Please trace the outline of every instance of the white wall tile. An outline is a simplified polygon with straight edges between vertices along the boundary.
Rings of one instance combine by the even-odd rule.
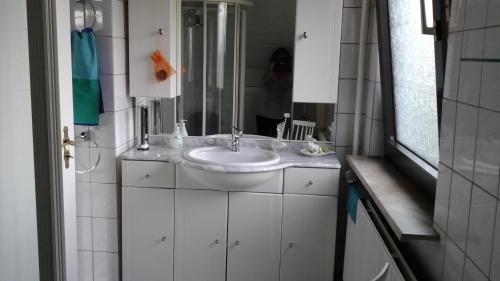
[[[91,251],[78,251],[78,281],[93,281],[93,255]]]
[[[97,45],[99,54],[100,74],[127,74],[126,67],[126,40],[122,38],[106,37],[97,37]]]
[[[344,0],[343,3],[344,7],[361,7],[362,5],[362,0]]]
[[[123,2],[116,0],[112,0],[112,36],[115,37],[125,38],[126,36],[125,27],[126,29],[125,15],[127,14],[125,10],[125,5]]]
[[[500,91],[500,63],[483,63],[483,71],[481,92],[480,103],[481,106],[493,110],[500,111],[500,95],[498,94]]]
[[[449,29],[451,32],[459,30],[463,30],[464,27],[465,17],[466,0],[455,0],[451,2],[451,10],[452,12],[450,18],[450,24]]]
[[[373,109],[375,85],[377,83],[370,81],[365,81],[364,102],[364,108],[363,112],[368,118],[373,119]]]
[[[119,281],[119,274],[118,270],[119,268],[118,257],[118,253],[111,253],[95,252],[94,255],[94,281]]]
[[[117,165],[116,151],[115,149],[101,148],[101,158],[99,164],[95,170],[90,173],[91,182],[96,183],[117,183]],[[96,148],[91,148],[91,161],[93,166],[96,162],[98,153]]]
[[[477,106],[479,102],[479,95],[481,88],[481,69],[482,63],[478,62],[462,62],[460,70],[460,79],[458,96],[458,100],[462,102]]]
[[[92,222],[91,218],[87,217],[77,217],[77,248],[78,250],[82,250],[91,251],[92,249],[92,230],[93,232]]]
[[[470,206],[470,203],[472,184],[457,173],[453,173],[452,178],[452,185],[450,197],[450,201],[448,225],[448,234],[459,247],[464,251],[466,247],[466,239]]]
[[[127,75],[100,75],[103,98],[104,111],[109,112],[119,111],[124,109],[133,107],[133,103],[132,98],[128,97],[127,80]]]
[[[493,238],[495,217],[496,213],[496,199],[476,186],[474,186],[472,192],[469,226],[467,241],[467,248],[466,253],[483,272],[489,272],[490,266],[491,249]]]
[[[415,253],[415,257],[422,262],[421,266],[426,269],[425,275],[432,279],[429,280],[441,280],[444,259],[445,249],[446,234],[442,232],[438,229],[435,230],[439,233],[441,239],[437,241],[416,240],[414,241]]]
[[[375,83],[374,91],[373,110],[373,119],[380,120],[384,119],[383,118],[382,98],[381,87],[381,83],[377,83],[379,82]]]
[[[376,10],[375,8],[371,8],[370,10],[370,14],[369,31],[368,43],[378,43],[378,33],[377,23]]]
[[[115,112],[106,112],[99,115],[99,126],[94,126],[90,128],[92,137],[97,143],[101,148],[116,148],[115,139]],[[94,147],[93,143],[91,146]]]
[[[348,167],[348,165],[346,159],[347,155],[348,155],[352,154],[352,147],[336,147],[336,155],[343,169],[347,167]]]
[[[92,218],[93,232],[92,230],[93,247],[93,251],[106,252],[118,252],[118,226],[117,219]]]
[[[79,216],[85,216],[90,217],[92,214],[92,204],[90,183],[88,183],[76,182],[76,215]]]
[[[485,33],[486,33],[484,53],[484,58],[489,58],[500,59],[500,27],[496,27],[494,28],[490,28],[486,29]],[[497,17],[500,18],[500,16]]]
[[[439,167],[438,181],[437,182],[435,199],[434,210],[434,221],[441,229],[446,230],[447,228],[448,213],[450,200],[450,194],[451,182],[452,170],[441,164]]]
[[[75,169],[79,171],[84,171],[89,169],[90,167],[90,149],[87,147],[75,147]],[[90,182],[90,174],[88,173],[82,174],[76,173],[76,182]]]
[[[356,93],[356,80],[352,79],[339,79],[339,94],[338,101],[336,109],[338,113],[355,113]]]
[[[487,25],[496,25],[500,24],[500,17],[498,16],[500,13],[500,0],[489,0],[488,10],[487,19]]]
[[[448,39],[448,44],[446,64],[445,78],[444,91],[443,96],[448,99],[453,100],[457,99],[459,81],[460,67],[460,63],[462,48],[463,32],[456,33],[450,33]],[[456,1],[452,1],[455,3]]]
[[[358,60],[359,46],[355,44],[341,44],[341,52],[340,63],[339,78],[357,78],[357,66],[358,66],[357,62]]]
[[[115,146],[120,147],[124,145],[129,141],[134,138],[134,111],[132,107],[127,109],[115,112]]]
[[[368,80],[376,82],[380,82],[380,78],[379,57],[379,53],[378,44],[368,44],[368,48],[367,59],[368,64],[366,70],[366,76]]]
[[[2,8],[0,11],[0,29],[5,30],[9,29],[12,30],[27,30],[27,19],[26,21],[27,16],[26,1],[2,1]]]
[[[465,256],[463,252],[449,239],[447,239],[446,244],[445,258],[443,272],[443,281],[462,281],[462,276],[464,265],[464,260]]]
[[[92,216],[102,218],[118,218],[118,200],[117,196],[118,190],[116,184],[107,184],[91,183],[92,195]]]
[[[468,179],[472,180],[473,172],[473,167],[475,152],[475,148],[477,125],[478,109],[469,105],[457,104],[457,117],[455,135],[455,142],[453,164],[453,169],[459,172]]]
[[[359,43],[360,32],[361,16],[361,8],[343,8],[342,21],[341,43]]]
[[[447,100],[442,100],[442,109],[440,139],[440,161],[446,165],[450,167],[452,166],[453,157],[454,141],[455,130],[456,116],[456,109],[457,105],[456,102],[452,102]]]
[[[339,146],[352,146],[353,135],[354,127],[354,114],[337,114],[337,126],[336,145]]]
[[[497,201],[496,220],[495,224],[494,241],[492,249],[491,266],[490,272],[489,275],[491,280],[494,281],[499,281],[500,279],[500,202]]]
[[[364,115],[362,124],[363,132],[362,137],[363,135],[363,141],[362,146],[363,144],[363,151],[364,155],[369,155],[370,151],[371,138],[372,126],[372,120],[365,116]]]
[[[377,120],[373,120],[372,122],[372,126],[370,144],[370,149],[369,156],[374,157],[380,157],[384,156],[384,140],[383,121]]]
[[[474,182],[495,196],[498,196],[498,190],[500,167],[500,113],[493,112],[488,110],[480,109],[479,116],[475,163],[474,176]]]
[[[462,58],[482,58],[483,56],[484,45],[485,37],[485,29],[480,29],[476,30],[464,31],[463,39]]]
[[[466,258],[464,270],[464,275],[463,280],[466,281],[488,281],[487,277],[467,258]]]
[[[472,28],[485,27],[486,23],[487,10],[488,0],[467,0],[467,5],[465,17],[465,28]]]

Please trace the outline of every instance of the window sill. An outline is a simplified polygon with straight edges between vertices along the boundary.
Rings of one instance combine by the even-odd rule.
[[[363,156],[357,156],[349,155],[346,160],[363,185],[393,231],[397,238],[401,241],[412,239],[421,240],[439,240],[439,234],[433,229],[433,206],[429,203],[427,198],[409,181],[399,172],[383,159],[371,158]]]

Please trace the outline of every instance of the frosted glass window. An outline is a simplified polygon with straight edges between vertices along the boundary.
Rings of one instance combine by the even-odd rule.
[[[412,0],[389,0],[389,14],[393,80],[396,135],[397,142],[409,149],[432,165],[437,167],[439,160],[438,135],[437,100],[436,95],[436,68],[434,48],[434,37],[421,34],[420,1]]]

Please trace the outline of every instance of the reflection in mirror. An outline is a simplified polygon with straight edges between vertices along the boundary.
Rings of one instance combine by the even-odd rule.
[[[232,0],[224,2],[210,1],[182,1],[180,35],[182,53],[181,58],[181,95],[174,100],[162,99],[161,111],[162,133],[171,133],[175,123],[187,119],[186,126],[189,135],[195,136],[219,134],[231,134],[233,126],[241,128],[246,135],[255,135],[275,137],[277,125],[284,121],[285,112],[289,115],[285,129],[284,138],[294,139],[292,124],[301,121],[309,121],[314,123],[314,136],[323,140],[329,141],[328,129],[332,121],[333,105],[297,104],[292,108],[293,64],[296,4],[296,0],[271,1],[267,0]]]

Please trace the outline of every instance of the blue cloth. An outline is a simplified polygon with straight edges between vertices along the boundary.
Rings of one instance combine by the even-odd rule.
[[[347,211],[351,219],[355,224],[356,222],[357,208],[357,204],[359,199],[365,198],[364,192],[362,187],[357,183],[352,183],[348,185],[346,204]]]
[[[96,39],[95,35],[92,29],[88,28],[80,32],[75,30],[71,32],[72,62],[73,88],[73,99],[74,123],[78,125],[98,125],[99,121],[99,114],[103,112],[103,107],[101,90],[99,76],[99,68]]]

